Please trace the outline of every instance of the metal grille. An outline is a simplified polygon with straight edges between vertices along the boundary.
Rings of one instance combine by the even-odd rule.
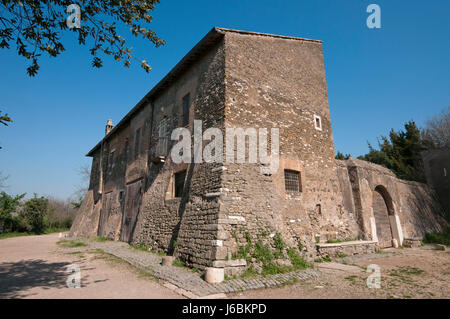
[[[160,123],[159,125],[158,132],[158,140],[156,150],[157,156],[165,156],[167,155],[168,141],[168,125],[167,118],[163,118]]]
[[[285,179],[285,190],[291,192],[301,192],[300,176],[300,172],[291,170],[286,170],[284,171]]]

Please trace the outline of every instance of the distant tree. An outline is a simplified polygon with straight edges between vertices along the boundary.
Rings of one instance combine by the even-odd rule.
[[[346,160],[350,158],[352,156],[349,154],[345,154],[345,155],[339,151],[338,152],[335,157],[335,159],[342,160]]]
[[[132,50],[128,45],[124,37],[117,33],[117,23],[124,25],[130,30],[133,36],[141,36],[152,43],[157,47],[165,43],[151,30],[146,27],[152,20],[152,16],[149,14],[160,0],[128,0],[124,1],[112,0],[79,0],[75,2],[71,0],[1,0],[0,5],[0,48],[8,49],[15,43],[18,55],[23,57],[30,61],[27,72],[29,76],[35,76],[39,69],[38,60],[43,53],[51,57],[56,57],[66,49],[60,40],[65,32],[73,32],[77,39],[79,45],[85,45],[90,40],[90,52],[93,57],[92,66],[96,68],[102,67],[102,61],[97,53],[113,56],[116,61],[122,62],[124,66],[129,67],[132,59],[139,60],[132,55]],[[66,12],[72,3],[79,5],[81,14],[80,27],[69,28],[66,21],[73,12]],[[148,73],[151,69],[150,65],[144,60],[139,62],[142,68]]]
[[[9,195],[5,192],[1,192],[0,195],[0,233],[5,232],[10,232],[16,230],[18,221],[13,215],[17,210],[20,205],[23,198],[24,198],[25,194],[14,196]]]
[[[0,190],[6,188],[6,182],[9,177],[10,176],[3,176],[2,172],[0,172]]]
[[[417,181],[423,182],[425,180],[422,159],[420,154],[423,149],[424,151],[424,144],[421,138],[421,134],[419,129],[413,120],[404,125],[405,129],[398,132],[396,132],[392,129],[389,135],[389,137],[381,136],[382,142],[379,142],[379,150],[373,148],[369,142],[369,153],[357,158],[372,162],[386,167],[394,172],[401,179]]]
[[[88,190],[90,178],[91,169],[89,164],[87,164],[80,166],[78,170],[78,174],[81,178],[81,184],[77,186],[77,188],[75,192],[72,197],[71,204],[72,204],[74,208],[78,209],[81,205],[85,195]]]
[[[24,204],[22,209],[19,214],[20,227],[22,231],[31,232],[38,234],[42,234],[48,226],[46,216],[49,211],[49,202],[47,198],[43,197],[39,197],[35,194],[34,198],[27,200]]]
[[[424,144],[426,148],[450,148],[450,107],[446,108],[441,113],[433,117],[426,122],[425,126],[422,131],[422,137]]]
[[[70,228],[72,224],[74,218],[76,214],[76,210],[73,206],[70,200],[66,200],[66,201],[54,198],[49,197],[48,199],[49,203],[49,207],[47,216],[48,224],[48,228]]]

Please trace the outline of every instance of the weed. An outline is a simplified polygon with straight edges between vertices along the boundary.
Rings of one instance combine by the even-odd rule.
[[[251,266],[248,268],[242,273],[241,278],[253,278],[257,276],[258,274],[258,272],[252,267],[254,266]]]
[[[183,263],[185,262],[179,259],[176,259],[174,260],[172,265],[178,267],[188,268],[187,267],[185,263]]]
[[[74,240],[61,240],[57,242],[57,244],[63,247],[67,248],[84,247],[88,245],[80,241]]]
[[[303,257],[299,256],[297,252],[292,248],[288,248],[287,251],[287,253],[290,259],[292,265],[295,270],[304,269],[308,268],[310,266],[306,260]]]

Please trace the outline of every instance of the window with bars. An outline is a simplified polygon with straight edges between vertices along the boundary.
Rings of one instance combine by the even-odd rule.
[[[183,127],[188,125],[189,124],[189,120],[190,102],[190,94],[187,94],[187,95],[183,97],[183,101],[182,102],[183,106],[183,110],[182,125]]]
[[[300,192],[302,191],[301,186],[301,178],[300,173],[299,171],[289,170],[284,170],[285,184],[285,190],[289,192]]]
[[[186,174],[186,170],[183,170],[183,171],[176,173],[175,172],[174,185],[174,197],[177,198],[182,197],[184,186]]]
[[[157,156],[166,156],[168,151],[167,149],[168,147],[168,118],[164,118],[160,121],[158,129],[158,141],[156,149]]]

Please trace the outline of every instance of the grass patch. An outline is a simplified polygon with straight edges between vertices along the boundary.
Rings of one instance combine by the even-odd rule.
[[[419,268],[415,267],[405,266],[407,267],[400,267],[396,270],[393,271],[397,271],[400,273],[407,275],[422,275],[425,271]]]
[[[348,276],[343,279],[345,279],[349,281],[350,281],[351,284],[356,284],[356,282],[358,278],[358,276],[354,275],[350,275],[352,276]]]
[[[309,267],[310,266],[308,262],[301,256],[297,253],[295,249],[289,248],[287,249],[287,253],[291,262],[293,269],[296,270],[305,269]]]
[[[138,245],[130,244],[130,247],[133,249],[137,250],[144,251],[148,252],[149,251],[149,247],[145,246],[147,245],[141,244]]]
[[[314,259],[314,262],[319,263],[327,262],[331,262],[332,260],[330,256],[328,255],[322,258],[318,258]]]
[[[175,259],[172,264],[173,266],[187,268],[187,267],[184,261],[183,261],[179,259]]]
[[[423,243],[427,243],[427,244],[431,243],[436,244],[441,244],[449,246],[450,244],[450,228],[448,228],[445,232],[439,233],[429,233],[425,234],[423,241]]]
[[[342,253],[341,253],[337,255],[337,257],[342,258],[348,257],[348,254]]]
[[[33,234],[27,233],[11,232],[12,233],[8,233],[0,234],[0,239],[12,238],[17,237],[28,236],[35,235]]]
[[[241,278],[254,278],[258,276],[258,272],[252,267],[254,266],[251,266],[248,268],[242,273]]]
[[[90,240],[97,242],[103,242],[110,241],[110,239],[106,237],[102,237],[98,236],[93,238]]]
[[[56,243],[62,247],[67,248],[83,247],[85,247],[88,245],[80,241],[74,240],[61,240]]]

